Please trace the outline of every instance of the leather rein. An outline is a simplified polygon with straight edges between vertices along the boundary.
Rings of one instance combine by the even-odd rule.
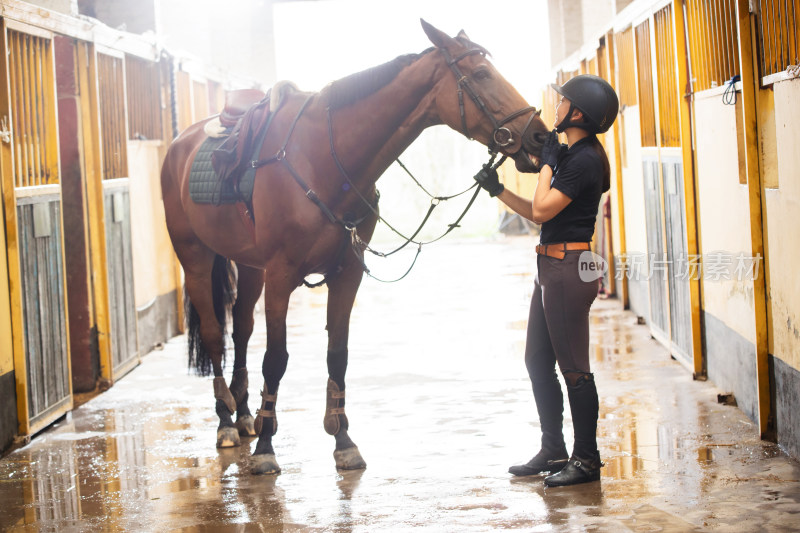
[[[310,94],[305,100],[291,124],[281,147],[274,156],[264,159],[251,161],[251,167],[255,169],[276,162],[282,163],[296,182],[304,191],[306,195],[322,212],[330,222],[341,226],[350,236],[350,244],[365,273],[378,281],[389,283],[400,281],[408,275],[415,264],[423,245],[435,242],[443,238],[457,227],[472,205],[480,192],[480,188],[476,183],[460,193],[446,197],[430,195],[398,159],[398,163],[431,198],[431,205],[417,230],[410,237],[406,237],[381,216],[377,208],[378,194],[373,202],[368,200],[356,186],[343,166],[335,150],[332,123],[332,109],[327,107],[327,120],[331,154],[339,171],[349,186],[376,217],[406,242],[390,252],[382,252],[374,250],[357,234],[357,227],[368,215],[356,220],[345,220],[336,216],[330,208],[325,204],[296,171],[286,157],[286,149],[296,125],[314,95]],[[497,169],[506,159],[505,154],[495,163],[498,152],[497,147],[505,147],[515,142],[511,131],[503,125],[526,113],[532,112],[521,134],[522,138],[535,117],[539,116],[541,111],[532,106],[526,107],[516,111],[498,121],[491,113],[480,96],[473,88],[468,78],[462,74],[457,64],[462,59],[473,54],[486,55],[482,49],[471,48],[453,59],[446,49],[440,48],[444,55],[447,64],[456,77],[458,88],[458,97],[463,133],[468,139],[472,140],[467,126],[463,95],[464,89],[475,104],[490,120],[494,129],[489,149],[490,161],[483,166]],[[448,229],[437,238],[424,242],[414,240],[427,222],[436,206],[442,201],[448,200],[463,194],[474,188],[475,191],[464,210],[454,223],[448,224]],[[402,276],[393,280],[382,280],[372,275],[364,260],[362,249],[381,257],[387,257],[403,249],[410,243],[418,244],[416,254],[410,266]],[[304,279],[302,283],[311,288],[321,286],[341,269],[343,247],[338,254],[337,265],[332,272],[326,273],[322,281],[312,284]]]

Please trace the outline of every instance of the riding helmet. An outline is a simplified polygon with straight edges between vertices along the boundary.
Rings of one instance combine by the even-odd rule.
[[[568,114],[558,127],[556,131],[561,132],[568,127],[580,127],[588,130],[592,133],[605,133],[612,125],[619,111],[619,101],[616,93],[609,83],[599,76],[584,74],[571,78],[562,86],[555,84],[550,85],[555,91],[569,100],[572,104]],[[587,119],[587,123],[574,123],[569,120],[572,114],[573,108],[579,109]]]

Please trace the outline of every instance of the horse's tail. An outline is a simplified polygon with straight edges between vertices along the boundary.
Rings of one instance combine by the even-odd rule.
[[[214,260],[211,276],[213,301],[215,316],[222,329],[223,350],[222,357],[222,364],[225,364],[225,352],[224,345],[227,332],[227,319],[235,300],[235,294],[234,289],[236,276],[232,262],[218,254]],[[197,373],[202,376],[210,376],[213,371],[211,357],[202,345],[200,333],[200,318],[184,287],[185,316],[187,323],[187,331],[189,363],[189,368],[194,368]]]

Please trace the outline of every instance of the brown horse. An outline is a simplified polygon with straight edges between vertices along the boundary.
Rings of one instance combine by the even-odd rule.
[[[318,93],[291,92],[273,116],[262,145],[250,208],[246,216],[234,205],[197,204],[190,198],[188,179],[194,156],[207,137],[203,122],[190,126],[171,144],[162,168],[162,191],[169,234],[185,275],[185,289],[190,302],[190,347],[196,352],[194,364],[207,375],[213,370],[217,414],[220,419],[217,446],[238,446],[239,434],[259,436],[251,461],[252,473],[280,473],[271,440],[277,429],[275,409],[279,384],[287,366],[286,316],[290,295],[312,273],[325,274],[328,287],[327,324],[328,335],[327,362],[329,374],[324,429],[336,438],[334,456],[337,468],[358,470],[367,466],[348,435],[349,423],[343,409],[350,314],[365,269],[359,253],[370,240],[378,218],[375,182],[388,167],[427,127],[442,123],[511,158],[522,173],[539,170],[531,157],[540,154],[542,135],[548,130],[537,114],[487,60],[485,49],[471,42],[462,30],[454,39],[422,20],[421,23],[434,47],[420,54],[403,56],[383,65],[332,83]],[[254,324],[253,309],[264,287],[268,339],[262,370],[265,383],[255,421],[247,407],[246,349]],[[222,374],[226,295],[230,298],[230,261],[236,262],[236,297],[232,309],[235,355],[233,375],[229,389]]]

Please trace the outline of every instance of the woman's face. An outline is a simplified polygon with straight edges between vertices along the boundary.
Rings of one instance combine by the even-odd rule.
[[[570,107],[571,105],[569,100],[562,96],[559,102],[556,107],[554,122],[553,127],[556,128],[562,122],[569,112]]]

